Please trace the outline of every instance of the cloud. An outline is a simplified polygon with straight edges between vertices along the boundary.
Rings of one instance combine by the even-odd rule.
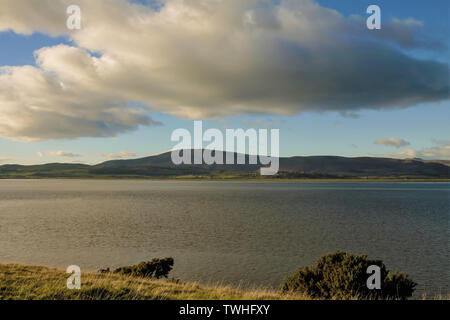
[[[249,129],[279,129],[281,125],[285,123],[286,122],[285,120],[280,118],[270,117],[271,118],[263,119],[252,119],[254,120],[242,119],[241,121],[244,126],[245,127]]]
[[[76,154],[70,152],[60,151],[50,151],[45,153],[48,154],[46,155],[61,157],[67,157],[71,158],[78,157],[82,157],[82,155]]]
[[[406,107],[421,103],[442,101],[449,98],[449,66],[443,63],[415,59],[405,53],[404,49],[448,50],[444,43],[424,35],[421,21],[393,19],[381,33],[367,31],[364,18],[360,16],[345,17],[338,12],[321,6],[312,0],[284,0],[279,3],[259,0],[240,1],[236,0],[166,1],[157,12],[150,7],[119,0],[76,1],[82,12],[82,30],[70,31],[65,28],[65,10],[72,0],[46,0],[27,2],[3,0],[0,15],[0,31],[10,30],[23,34],[41,32],[52,35],[69,35],[74,44],[41,48],[35,52],[37,66],[4,67],[0,69],[0,136],[24,140],[34,140],[112,136],[144,126],[162,124],[148,116],[151,110],[167,113],[186,118],[213,118],[243,114],[270,114],[289,115],[309,111],[337,111],[349,116],[355,115],[358,110]]]
[[[39,158],[40,156],[40,158],[44,156],[44,154],[42,152],[38,152],[36,153]]]
[[[434,139],[432,140],[434,143],[435,144],[439,146],[450,146],[450,140],[445,140]]]
[[[146,109],[137,107],[127,107],[124,102],[109,96],[107,92],[101,93],[89,88],[90,83],[84,83],[75,76],[71,79],[60,72],[58,79],[48,68],[47,71],[29,66],[0,68],[0,109],[2,113],[0,120],[0,136],[21,140],[31,141],[49,139],[73,138],[82,136],[93,137],[113,136],[119,133],[134,130],[140,125],[160,125],[149,117]],[[75,50],[78,54],[85,54],[85,58],[92,59],[83,50],[64,46],[58,46],[51,49],[41,49],[37,54],[40,59],[53,59],[52,54],[58,52],[68,60]],[[84,71],[78,71],[80,78]],[[78,73],[74,70],[74,75]]]
[[[436,158],[448,160],[450,159],[450,145],[447,145],[447,146],[427,148],[419,151],[418,153],[420,158]]]
[[[384,139],[379,139],[374,142],[376,144],[382,144],[388,146],[399,148],[405,146],[410,145],[410,143],[402,139],[396,138],[390,137],[392,138]]]
[[[14,160],[15,159],[9,158],[1,158],[0,156],[0,163],[1,163],[3,164]]]
[[[99,156],[104,157],[111,160],[116,159],[125,159],[133,157],[137,156],[136,155],[135,153],[124,151],[122,151],[118,153],[111,153],[103,154],[99,154]]]
[[[385,155],[394,158],[415,158],[430,159],[450,160],[450,146],[446,146],[444,147],[435,147],[420,149],[422,150],[407,149],[404,151]]]
[[[379,40],[384,40],[401,48],[411,50],[409,49],[423,48],[436,51],[444,51],[448,50],[448,44],[444,39],[448,38],[448,34],[442,35],[441,39],[433,38],[423,33],[424,22],[423,22],[412,17],[401,19],[394,17],[389,21],[382,23],[382,28],[376,32],[370,32],[370,35]],[[365,24],[365,17],[353,15],[349,19],[358,23],[349,24],[348,28],[350,29],[352,34],[363,36],[367,34],[367,29],[357,27],[357,25]]]
[[[435,140],[435,146],[424,148],[418,150],[410,148],[399,152],[381,155],[377,156],[383,156],[393,158],[399,158],[403,159],[408,158],[421,158],[427,160],[450,160],[450,141]]]

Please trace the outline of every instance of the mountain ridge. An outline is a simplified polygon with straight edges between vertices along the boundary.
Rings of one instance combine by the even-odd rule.
[[[216,164],[211,165],[201,164],[190,164],[174,165],[171,160],[171,151],[155,155],[133,159],[127,159],[109,160],[95,165],[63,163],[51,163],[39,165],[21,165],[7,164],[0,166],[0,178],[8,178],[15,177],[19,178],[72,177],[123,177],[127,178],[146,177],[181,177],[185,176],[204,177],[237,176],[243,178],[259,177],[259,170],[263,165],[259,163],[255,164],[249,164],[249,156],[244,154],[246,164]],[[389,178],[423,178],[446,179],[450,178],[449,169],[450,161],[444,160],[402,159],[371,157],[314,156],[292,156],[279,158],[279,172],[274,178]],[[233,153],[233,157],[236,163],[237,153]],[[192,161],[194,152],[190,152]]]

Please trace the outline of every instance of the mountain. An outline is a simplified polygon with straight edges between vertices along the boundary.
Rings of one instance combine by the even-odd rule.
[[[249,156],[245,155],[246,165],[240,165],[235,164],[213,165],[200,164],[196,165],[173,165],[171,158],[171,152],[137,159],[108,161],[95,165],[53,163],[49,164],[28,166],[16,165],[6,165],[0,166],[0,178],[147,178],[170,178],[179,177],[194,178],[198,177],[207,178],[258,178],[261,164],[249,164]],[[353,158],[334,156],[294,156],[294,157],[280,157],[279,173],[275,176],[271,176],[267,178],[401,178],[446,179],[450,178],[448,161],[442,160],[436,160],[428,161],[420,159],[400,159],[365,157],[357,157]],[[232,153],[236,163],[237,153]],[[193,151],[191,157],[193,163]]]

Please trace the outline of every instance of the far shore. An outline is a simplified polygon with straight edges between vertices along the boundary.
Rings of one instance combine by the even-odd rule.
[[[210,181],[233,182],[450,182],[450,179],[418,178],[342,178],[328,179],[320,178],[315,179],[311,178],[306,179],[296,178],[289,179],[277,178],[218,178],[200,177],[196,178],[176,177],[165,178],[157,177],[0,177],[0,180],[97,180],[101,181],[104,180],[108,181],[112,180],[149,181]]]

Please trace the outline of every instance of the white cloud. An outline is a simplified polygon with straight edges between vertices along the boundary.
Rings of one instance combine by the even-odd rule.
[[[111,153],[103,154],[99,154],[99,156],[104,157],[111,160],[116,159],[125,159],[133,157],[137,156],[136,155],[135,153],[124,151],[122,151],[118,153]]]
[[[15,159],[9,158],[1,158],[0,156],[0,163],[5,164],[3,163],[7,163],[14,160]]]
[[[50,151],[45,153],[48,154],[46,155],[61,157],[67,157],[71,158],[76,157],[82,157],[82,155],[71,153],[73,152],[57,151]]]
[[[427,160],[450,160],[450,144],[445,145],[441,145],[425,148],[420,149],[418,150],[410,148],[399,152],[381,155],[377,155],[380,156],[403,159],[410,158],[421,158]]]
[[[390,137],[392,138],[384,139],[379,139],[374,142],[376,144],[382,144],[388,146],[399,148],[405,146],[410,145],[410,143],[409,142],[399,138]]]
[[[436,147],[426,148],[419,151],[418,152],[418,157],[428,159],[439,159],[450,160],[450,145],[446,145],[448,146]]]
[[[12,30],[17,33],[28,34],[38,31],[53,35],[71,35],[73,46],[62,45],[40,49],[35,53],[37,66],[4,67],[0,69],[0,136],[24,140],[33,140],[112,136],[135,129],[141,125],[160,125],[148,116],[149,109],[189,118],[219,117],[246,113],[293,114],[309,110],[318,111],[335,110],[351,115],[356,111],[367,108],[375,109],[410,106],[420,103],[448,99],[448,66],[437,62],[417,60],[392,47],[392,43],[402,48],[429,48],[447,50],[444,44],[434,42],[421,32],[421,22],[411,19],[391,21],[381,33],[368,32],[362,17],[345,17],[336,11],[322,7],[312,0],[284,0],[278,5],[256,0],[205,0],[199,1],[177,0],[166,1],[159,11],[123,0],[76,0],[82,11],[82,29],[71,32],[65,28],[65,10],[72,0],[51,0],[29,1],[3,0],[0,15],[0,30]],[[127,102],[141,102],[140,107]]]
[[[382,155],[383,157],[396,158],[404,159],[407,158],[419,158],[419,154],[416,150],[412,149],[406,149],[406,150],[393,153],[386,154]]]
[[[42,157],[45,155],[41,152],[37,152],[37,156],[41,158]]]

